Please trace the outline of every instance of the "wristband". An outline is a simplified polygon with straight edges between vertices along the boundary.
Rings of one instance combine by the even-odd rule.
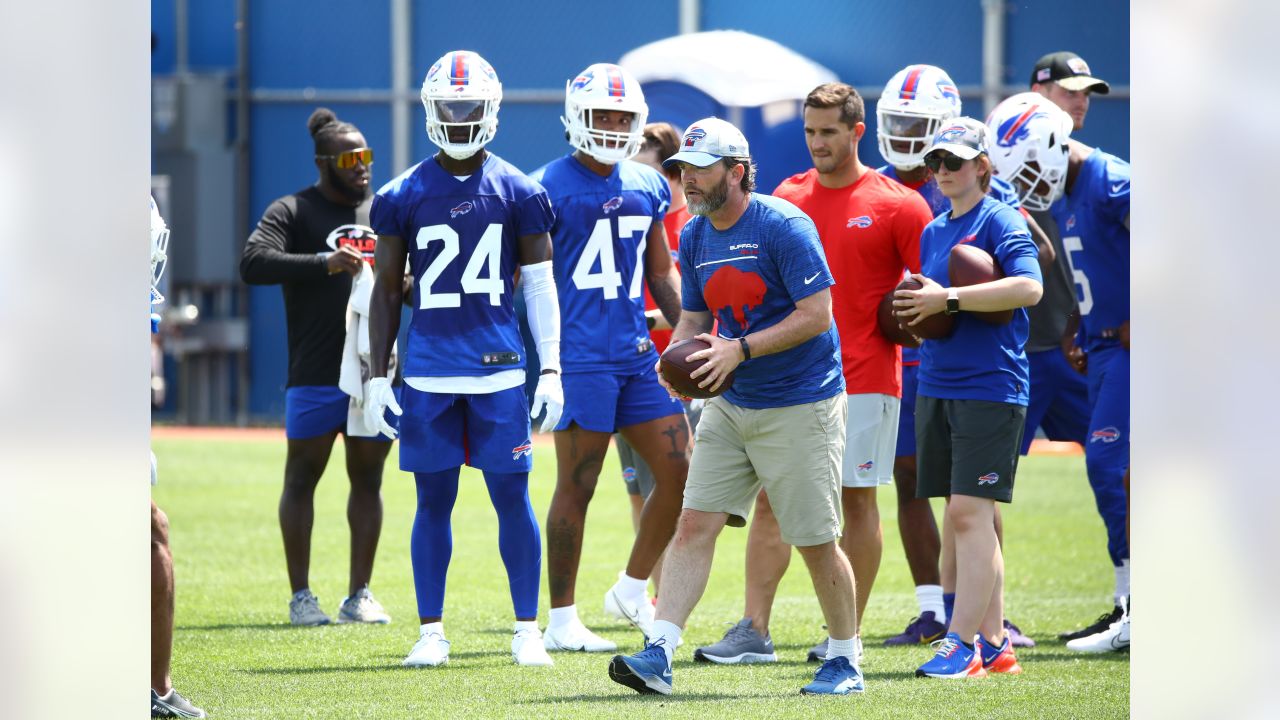
[[[750,348],[745,336],[737,338],[744,356],[744,362],[751,359],[751,355]]]

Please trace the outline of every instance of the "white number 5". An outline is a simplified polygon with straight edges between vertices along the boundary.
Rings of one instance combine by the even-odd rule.
[[[1067,252],[1067,259],[1073,275],[1074,280],[1079,289],[1079,311],[1081,316],[1088,315],[1092,307],[1093,301],[1089,281],[1084,272],[1076,268],[1072,257],[1074,252],[1083,251],[1082,241],[1080,236],[1063,237],[1064,248]]]

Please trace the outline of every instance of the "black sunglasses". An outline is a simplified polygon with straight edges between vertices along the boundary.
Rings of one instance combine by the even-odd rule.
[[[926,155],[924,162],[927,168],[932,172],[936,172],[944,165],[950,172],[958,172],[966,161],[964,159],[954,155],[948,155],[944,157],[938,153]]]

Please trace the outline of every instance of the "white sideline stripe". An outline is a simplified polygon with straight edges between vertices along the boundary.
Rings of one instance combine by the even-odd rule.
[[[710,261],[696,265],[695,268],[700,268],[708,265],[734,261],[737,260],[756,260],[758,256],[742,256],[738,257],[734,257],[718,260]]]

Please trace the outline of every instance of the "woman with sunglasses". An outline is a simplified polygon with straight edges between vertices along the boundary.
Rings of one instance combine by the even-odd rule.
[[[373,259],[377,237],[370,226],[372,150],[356,126],[338,120],[332,111],[320,107],[309,118],[308,127],[314,143],[314,162],[319,178],[313,186],[273,201],[248,240],[239,269],[245,283],[282,286],[289,360],[285,400],[287,451],[283,491],[278,510],[292,595],[289,606],[291,624],[308,626],[329,624],[330,619],[309,587],[310,540],[314,516],[313,497],[339,431],[343,433],[350,492],[347,515],[351,534],[351,561],[347,596],[338,609],[338,622],[388,623],[390,619],[368,589],[382,522],[381,479],[391,442],[375,430],[362,437],[347,431],[351,398],[338,386],[346,336],[346,317],[353,281]]]
[[[921,234],[921,290],[897,292],[895,303],[898,315],[913,324],[939,312],[954,316],[953,332],[943,338],[925,340],[922,346],[916,416],[919,497],[948,497],[943,533],[953,535],[956,549],[956,601],[947,636],[939,642],[936,655],[917,670],[917,676],[955,679],[984,676],[989,672],[1017,673],[1021,671],[1003,624],[1003,558],[995,530],[995,502],[1010,502],[1028,401],[1029,373],[1024,347],[1029,332],[1025,307],[1038,303],[1043,291],[1036,247],[1021,213],[987,195],[992,173],[986,126],[979,121],[963,117],[948,121],[934,137],[924,159],[952,209],[934,219]],[[962,288],[948,287],[950,250],[962,242],[990,252],[1006,276],[998,280]],[[1014,310],[1012,321],[995,325],[969,313]]]

